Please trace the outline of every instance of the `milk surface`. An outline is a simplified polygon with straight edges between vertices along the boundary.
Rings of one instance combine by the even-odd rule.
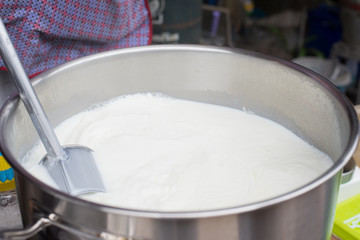
[[[225,107],[171,98],[157,94],[135,94],[117,98],[89,109],[66,120],[55,129],[57,135],[62,145],[73,144],[80,144],[91,148],[107,189],[107,193],[95,193],[80,195],[81,198],[98,203],[125,208],[160,211],[192,211],[225,208],[237,206],[271,198],[298,188],[313,180],[328,169],[333,163],[329,157],[308,144],[285,128],[274,122],[247,112]],[[46,151],[39,142],[23,160],[23,164],[35,177],[52,186],[57,187],[46,171],[39,163]]]

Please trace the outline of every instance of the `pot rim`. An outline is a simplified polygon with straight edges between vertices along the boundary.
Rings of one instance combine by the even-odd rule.
[[[155,218],[162,219],[184,219],[214,217],[248,212],[265,208],[284,202],[310,191],[322,184],[332,177],[339,173],[354,153],[357,145],[359,126],[356,113],[351,103],[332,83],[313,71],[297,64],[289,61],[247,50],[241,49],[234,49],[223,47],[206,46],[183,44],[177,45],[158,45],[134,47],[125,49],[118,49],[91,55],[70,61],[38,75],[31,80],[34,86],[43,80],[59,72],[87,62],[95,61],[112,56],[130,54],[138,52],[167,51],[188,51],[207,52],[233,54],[240,54],[272,61],[283,65],[308,76],[318,83],[333,95],[343,107],[347,114],[350,120],[350,127],[351,131],[348,142],[342,155],[335,162],[333,166],[321,175],[312,181],[294,190],[272,198],[253,203],[225,208],[196,211],[166,212],[115,207],[88,201],[68,194],[60,191],[44,183],[36,178],[26,171],[10,152],[5,143],[4,131],[0,131],[0,146],[5,157],[14,169],[16,173],[21,175],[39,187],[44,191],[60,199],[68,201],[78,205],[93,207],[101,211],[137,217]],[[4,129],[7,113],[13,104],[19,101],[19,95],[14,92],[1,108],[0,115],[0,127]]]

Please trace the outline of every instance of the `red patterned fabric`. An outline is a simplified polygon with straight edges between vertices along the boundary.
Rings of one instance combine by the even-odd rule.
[[[33,75],[56,66],[60,64],[76,58],[99,52],[120,48],[130,47],[150,44],[152,31],[150,13],[146,0],[33,0],[0,0],[0,15],[4,22],[14,45],[28,75]],[[0,68],[5,66],[0,58]]]

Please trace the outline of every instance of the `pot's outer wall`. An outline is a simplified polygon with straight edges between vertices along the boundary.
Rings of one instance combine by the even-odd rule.
[[[138,217],[134,217],[103,211],[99,209],[61,200],[43,191],[25,179],[18,176],[20,191],[29,190],[26,194],[22,194],[20,200],[25,226],[31,225],[34,219],[54,212],[64,220],[64,224],[68,225],[83,232],[107,232],[124,237],[130,236],[135,240],[149,239],[160,240],[216,240],[220,239],[239,240],[255,240],[259,239],[280,240],[301,240],[305,239],[314,240],[326,240],[330,239],[337,197],[337,185],[340,178],[340,173],[329,181],[313,190],[296,198],[262,209],[239,214],[233,214],[216,217],[181,219],[162,219]],[[55,228],[47,228],[43,234],[51,239],[58,239],[67,236],[61,239],[81,239],[76,236]]]

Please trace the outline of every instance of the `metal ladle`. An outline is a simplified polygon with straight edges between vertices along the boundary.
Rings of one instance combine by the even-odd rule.
[[[82,146],[74,145],[75,146],[62,147],[52,128],[37,96],[18,57],[16,52],[1,18],[0,19],[0,52],[3,60],[12,77],[21,98],[27,110],[39,136],[48,154],[39,163],[46,167],[50,175],[57,184],[61,190],[74,195],[90,192],[105,192],[104,184],[90,149]]]

